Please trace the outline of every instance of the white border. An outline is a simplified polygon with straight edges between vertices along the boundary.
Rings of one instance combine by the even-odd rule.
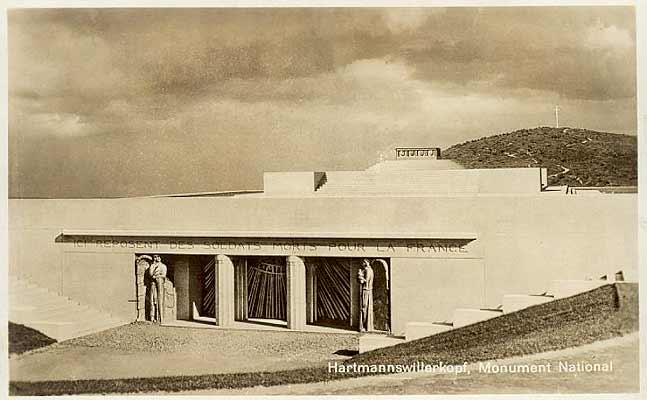
[[[90,7],[95,8],[116,7],[269,7],[381,7],[460,6],[464,7],[487,6],[573,6],[636,5],[637,94],[639,193],[638,223],[639,263],[639,274],[641,287],[645,280],[645,270],[647,266],[647,201],[643,188],[647,188],[647,108],[645,104],[645,92],[647,81],[645,74],[647,43],[647,7],[644,2],[623,0],[613,1],[570,0],[566,1],[550,0],[520,1],[484,0],[388,1],[356,1],[293,1],[280,0],[272,1],[228,0],[215,2],[211,1],[127,0],[95,1],[81,0],[77,1],[67,0],[10,0],[5,2],[5,8],[0,16],[0,41],[2,45],[2,57],[0,85],[0,113],[3,123],[3,134],[0,140],[0,148],[4,156],[0,161],[0,167],[3,177],[0,181],[0,196],[2,203],[0,210],[0,253],[4,259],[0,263],[1,276],[7,276],[8,247],[7,226],[8,221],[7,208],[7,161],[8,103],[7,60],[7,28],[6,9],[11,8],[37,8],[48,7],[75,8]],[[616,399],[620,397],[630,399],[643,398],[640,394],[564,395],[452,395],[451,399],[492,399],[507,398],[552,399],[576,398],[589,399]],[[645,345],[647,321],[647,292],[640,290],[640,302],[641,346],[641,393],[647,391],[647,354]],[[7,327],[7,289],[6,284],[0,284],[1,321]],[[6,362],[0,362],[0,397],[8,393],[8,374]],[[7,329],[0,329],[0,336],[3,361],[7,359]],[[273,399],[294,398],[313,398],[306,396],[272,396]],[[446,395],[432,395],[423,397],[436,398],[446,398]],[[95,396],[74,396],[74,398],[95,398]],[[340,396],[327,396],[331,399],[348,398]],[[106,398],[121,398],[125,396],[106,396]],[[413,396],[397,396],[400,398],[413,398]],[[383,396],[387,398],[395,398],[395,396]],[[195,399],[187,396],[183,398]]]

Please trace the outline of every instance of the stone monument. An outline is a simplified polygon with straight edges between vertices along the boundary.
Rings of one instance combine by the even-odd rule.
[[[136,321],[142,321],[146,320],[146,300],[147,296],[146,273],[152,262],[152,257],[148,255],[142,255],[136,258],[136,284],[137,306],[137,314]]]
[[[149,310],[149,319],[154,322],[163,323],[164,317],[165,284],[166,280],[167,268],[165,264],[161,262],[161,257],[158,255],[153,255],[153,262],[148,269],[151,280],[151,306]]]
[[[167,278],[164,283],[164,302],[163,300],[164,307],[162,313],[162,321],[168,322],[176,319],[176,294],[174,286],[172,282]]]
[[[168,271],[160,256],[151,257],[150,255],[139,255],[136,259],[136,282],[137,304],[137,316],[136,321],[148,321],[161,323],[165,321],[171,321],[176,319],[176,291],[172,280],[167,278]]]

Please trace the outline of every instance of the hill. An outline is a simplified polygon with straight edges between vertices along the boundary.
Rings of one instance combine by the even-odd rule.
[[[454,160],[466,168],[544,167],[548,168],[549,185],[589,186],[637,186],[637,137],[575,128],[536,127],[487,137],[455,145],[443,151],[443,158]]]

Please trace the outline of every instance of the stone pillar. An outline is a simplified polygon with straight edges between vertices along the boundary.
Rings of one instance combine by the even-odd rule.
[[[235,280],[235,321],[243,321],[247,320],[248,316],[247,293],[247,263],[246,259],[240,259],[234,264]]]
[[[309,262],[306,266],[306,322],[309,324],[316,322],[316,317],[315,313],[316,309],[316,265]]]
[[[352,262],[349,270],[350,288],[351,301],[350,308],[350,324],[351,328],[359,329],[360,299],[359,286],[358,277],[359,267],[356,262]]]
[[[177,261],[173,264],[175,291],[176,289],[176,301],[177,319],[184,320],[191,320],[191,306],[190,293],[189,264],[187,258],[183,258]]]
[[[176,308],[177,302],[176,292],[172,282],[167,278],[164,285],[164,291],[165,301],[164,299],[163,321],[166,323],[175,321],[177,318],[177,312]]]
[[[306,279],[305,266],[302,258],[295,256],[287,256],[286,278],[287,282],[287,329],[304,330],[306,325]]]
[[[216,284],[215,309],[216,319],[218,325],[224,327],[231,326],[234,321],[234,268],[231,260],[227,255],[218,254],[215,257],[214,269],[215,267],[215,286]]]
[[[145,274],[150,264],[146,259],[136,259],[136,284],[137,306],[137,314],[136,321],[146,321],[145,307],[146,309],[146,297]]]

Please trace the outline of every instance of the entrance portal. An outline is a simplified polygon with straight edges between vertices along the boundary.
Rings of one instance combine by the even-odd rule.
[[[216,318],[215,312],[216,298],[216,288],[215,265],[215,258],[211,257],[205,265],[205,260],[202,261],[203,265],[201,269],[202,295],[202,307],[199,313],[200,317],[212,318]]]
[[[285,257],[235,257],[234,261],[235,279],[234,289],[235,305],[235,320],[244,321],[251,319],[287,321],[287,296],[286,263]]]
[[[347,258],[334,258],[312,257],[305,260],[307,271],[307,289],[309,306],[308,315],[309,322],[315,325],[328,326],[349,329],[351,325],[351,272],[353,259]]]
[[[306,271],[307,320],[309,324],[323,326],[348,329],[359,329],[359,324],[361,301],[360,287],[358,277],[363,258],[309,257],[305,259]],[[389,280],[390,276],[388,259],[368,259],[373,270],[372,292],[373,330],[386,332],[390,332],[390,287]]]
[[[373,291],[373,297],[374,329],[378,331],[383,331],[390,332],[390,299],[389,268],[388,263],[382,259],[377,259],[372,261],[372,268],[374,272]]]

